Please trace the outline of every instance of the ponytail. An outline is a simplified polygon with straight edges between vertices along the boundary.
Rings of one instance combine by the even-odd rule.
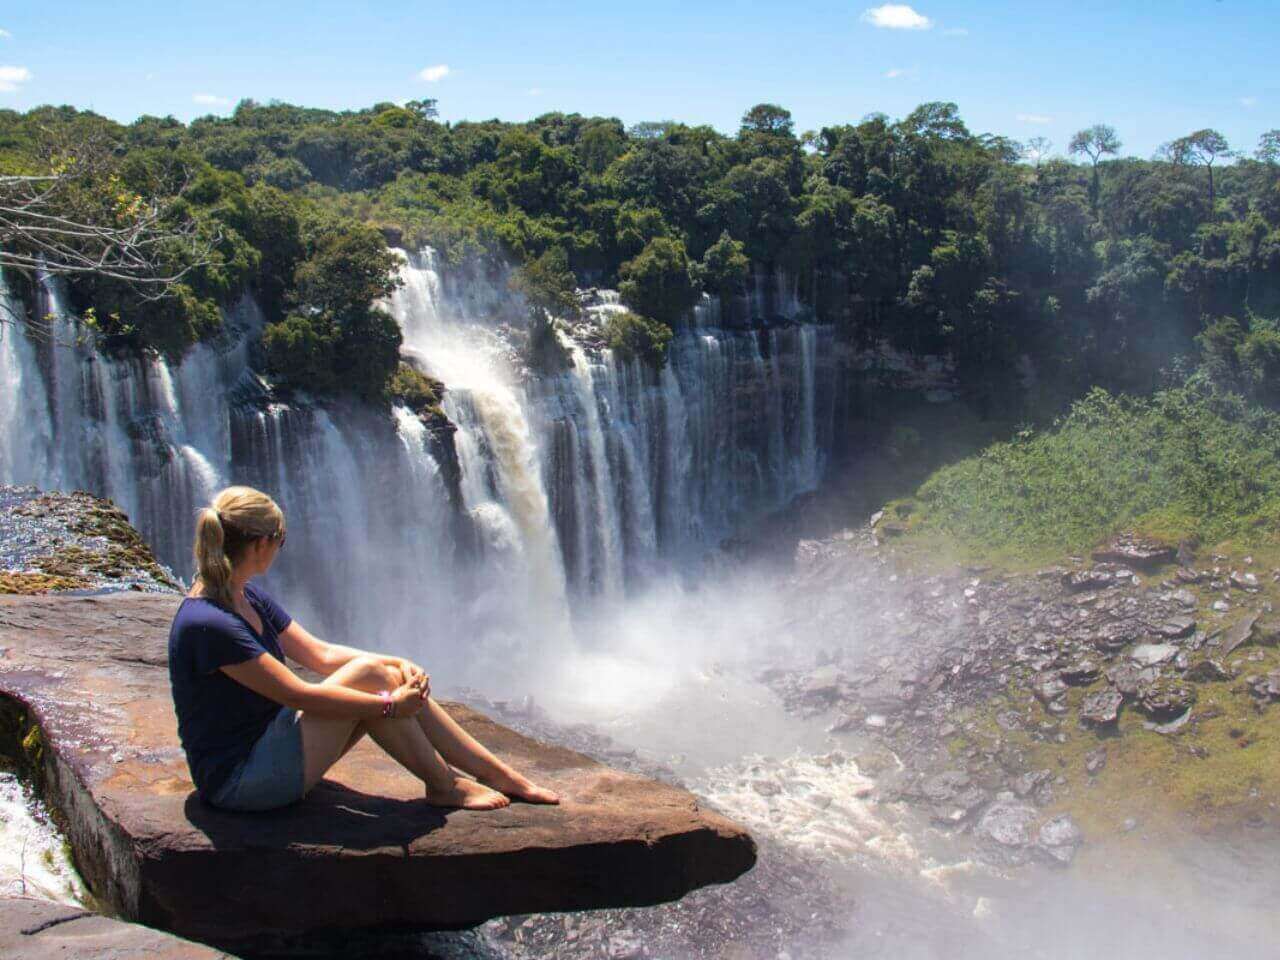
[[[285,530],[283,514],[278,505],[266,494],[249,487],[237,486],[220,491],[211,505],[200,510],[197,517],[193,550],[199,586],[204,596],[227,609],[234,607],[232,583],[233,566],[255,540],[266,538],[281,538]]]
[[[225,533],[218,512],[210,506],[200,510],[197,520],[194,553],[199,581],[205,596],[227,609],[233,608],[234,600],[231,588],[232,564],[225,551]]]

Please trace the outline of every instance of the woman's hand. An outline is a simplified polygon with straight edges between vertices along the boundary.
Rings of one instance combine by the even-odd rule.
[[[425,699],[421,692],[420,687],[412,683],[405,683],[391,693],[394,710],[393,716],[397,719],[412,717],[422,710],[425,704]]]
[[[424,700],[430,694],[430,677],[419,665],[405,658],[387,657],[386,662],[400,671],[404,683],[417,685],[421,691],[421,695]]]

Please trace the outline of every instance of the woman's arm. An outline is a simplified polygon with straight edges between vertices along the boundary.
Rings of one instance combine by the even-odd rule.
[[[286,656],[307,668],[326,677],[358,656],[372,656],[386,664],[400,670],[403,682],[410,682],[420,679],[424,683],[429,683],[429,678],[418,665],[404,658],[372,653],[348,646],[329,643],[313,635],[293,619],[286,629],[280,633],[281,646]]]
[[[283,651],[287,657],[307,668],[325,676],[329,675],[356,657],[368,654],[351,647],[329,643],[315,636],[299,624],[297,620],[292,620],[279,637]]]
[[[253,659],[223,666],[221,670],[233,679],[257,693],[284,706],[326,716],[368,719],[382,717],[384,702],[381,696],[333,684],[310,683],[300,678],[271,654],[264,653]],[[407,717],[421,709],[425,696],[420,689],[406,682],[392,693],[396,716]]]

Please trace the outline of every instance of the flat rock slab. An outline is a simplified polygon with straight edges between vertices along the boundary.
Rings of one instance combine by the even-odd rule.
[[[42,900],[16,897],[2,897],[0,901],[0,957],[21,958],[25,960],[72,960],[76,958],[93,958],[97,960],[228,960],[231,956],[218,950],[138,925],[111,919],[77,907]]]
[[[440,811],[421,802],[421,785],[366,740],[350,753],[304,801],[284,810],[255,814],[222,813],[203,804],[195,794],[177,738],[166,664],[167,631],[178,600],[174,595],[115,594],[91,597],[0,597],[0,715],[0,737],[25,736],[34,723],[41,736],[26,738],[26,750],[42,767],[46,797],[61,814],[77,865],[95,895],[122,917],[204,942],[232,947],[265,938],[382,928],[458,929],[503,915],[651,904],[673,900],[702,885],[731,881],[755,864],[756,846],[744,829],[709,809],[684,790],[605,767],[582,754],[529,739],[459,704],[445,704],[455,719],[497,753],[562,794],[560,807],[518,804],[496,812]]]

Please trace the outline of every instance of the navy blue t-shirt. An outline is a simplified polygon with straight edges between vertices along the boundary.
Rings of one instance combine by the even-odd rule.
[[[184,598],[173,620],[169,640],[169,669],[180,740],[186,752],[194,783],[203,798],[217,793],[238,764],[246,758],[282,705],[258,694],[221,671],[221,667],[251,660],[267,653],[285,662],[277,636],[291,623],[291,618],[263,589],[245,585],[245,597],[262,621],[263,631],[260,636],[242,616],[200,596]]]

